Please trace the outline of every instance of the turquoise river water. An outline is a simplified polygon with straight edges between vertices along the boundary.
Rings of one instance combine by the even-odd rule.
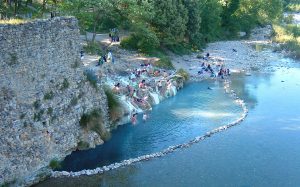
[[[237,95],[245,101],[249,110],[248,116],[241,124],[212,136],[187,148],[180,149],[171,154],[144,162],[140,162],[124,167],[96,175],[70,178],[52,178],[38,184],[37,186],[167,186],[239,186],[243,187],[262,186],[300,186],[300,72],[300,68],[278,68],[274,73],[258,73],[251,76],[237,75],[231,75],[232,89],[236,91]],[[242,109],[225,93],[221,82],[211,80],[198,83],[190,83],[174,97],[166,100],[153,108],[150,119],[145,123],[141,121],[136,125],[127,124],[118,128],[112,132],[112,138],[103,145],[91,150],[74,152],[66,158],[63,164],[63,170],[72,171],[78,171],[84,169],[91,169],[123,160],[163,150],[169,146],[186,142],[213,129],[238,119],[242,113]],[[211,86],[212,90],[206,89]]]

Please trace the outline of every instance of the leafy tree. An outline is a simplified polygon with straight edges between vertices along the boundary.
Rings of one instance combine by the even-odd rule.
[[[186,35],[189,40],[189,42],[192,46],[196,48],[200,48],[202,45],[202,40],[203,36],[200,29],[201,27],[201,4],[199,0],[185,0],[184,3],[184,4],[188,11],[188,19],[187,26]]]
[[[157,34],[160,39],[162,44],[166,46],[170,46],[175,44],[184,40],[184,36],[187,28],[186,25],[188,21],[188,12],[183,3],[181,0],[157,0],[153,2],[155,15],[155,19],[152,20],[152,24],[155,28],[155,30]]]
[[[222,8],[220,2],[217,0],[209,0],[205,1],[201,1],[202,4],[200,5],[201,9],[201,14],[202,22],[201,20],[200,30],[203,35],[203,39],[204,39],[203,43],[205,43],[216,40],[216,38],[220,37],[221,31],[221,18]]]

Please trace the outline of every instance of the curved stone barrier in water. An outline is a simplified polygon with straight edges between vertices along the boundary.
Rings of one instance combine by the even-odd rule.
[[[162,151],[146,155],[140,156],[139,157],[121,161],[121,162],[114,163],[107,166],[99,167],[95,169],[78,171],[78,172],[57,171],[53,171],[52,173],[52,177],[76,177],[82,175],[91,175],[100,174],[110,170],[116,169],[121,167],[130,165],[134,163],[149,160],[155,158],[161,157],[166,155],[172,153],[178,149],[187,148],[194,144],[204,140],[210,137],[215,134],[226,130],[241,123],[246,117],[248,113],[248,110],[244,101],[237,96],[234,91],[230,87],[230,81],[226,80],[224,82],[224,88],[225,92],[231,96],[235,101],[239,105],[240,105],[243,111],[241,117],[236,120],[235,121],[223,126],[219,127],[207,132],[203,135],[202,136],[198,136],[186,143],[180,144],[174,146],[170,146]]]

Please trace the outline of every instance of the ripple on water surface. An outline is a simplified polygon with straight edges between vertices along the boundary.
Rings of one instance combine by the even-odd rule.
[[[242,110],[224,91],[222,82],[214,81],[204,81],[200,83],[191,83],[187,85],[178,93],[176,97],[170,98],[164,101],[160,104],[154,107],[147,122],[143,123],[140,115],[138,125],[125,124],[112,131],[112,138],[103,145],[98,146],[94,149],[83,151],[75,151],[64,160],[62,170],[73,171],[77,171],[85,169],[93,169],[97,167],[107,165],[116,162],[163,150],[169,146],[186,142],[215,128],[226,124],[235,120],[241,116]],[[207,89],[209,86],[213,90]]]

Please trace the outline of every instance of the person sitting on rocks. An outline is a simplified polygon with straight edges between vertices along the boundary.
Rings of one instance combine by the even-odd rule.
[[[220,78],[224,79],[223,73],[223,70],[222,67],[218,73],[218,77],[222,77]]]
[[[168,73],[164,70],[163,72],[163,76],[164,78],[168,77]]]
[[[128,84],[126,87],[125,91],[126,93],[125,92],[126,96],[130,96],[133,90],[131,86]]]
[[[129,78],[131,81],[135,81],[136,80],[136,76],[134,72],[131,72],[131,74]]]
[[[157,69],[154,73],[154,77],[155,75],[156,77],[160,75],[160,71],[158,70]]]
[[[82,50],[81,49],[80,54],[81,60],[85,59],[84,58],[84,51]]]
[[[210,55],[208,52],[204,58],[204,60],[208,60]]]
[[[114,88],[112,90],[115,94],[119,94],[120,92],[120,83],[116,83],[118,84],[114,85]]]
[[[160,79],[157,84],[157,91],[160,92],[161,92],[162,88],[162,83]]]
[[[142,80],[139,84],[139,88],[144,89],[146,88],[145,84],[145,80]]]
[[[209,71],[208,70],[212,73],[213,73],[213,69],[212,69],[210,64],[209,63],[205,71]]]
[[[230,76],[230,71],[231,70],[227,69],[227,75]]]
[[[100,66],[104,64],[104,62],[103,57],[100,57],[98,61],[97,67],[98,66]]]

